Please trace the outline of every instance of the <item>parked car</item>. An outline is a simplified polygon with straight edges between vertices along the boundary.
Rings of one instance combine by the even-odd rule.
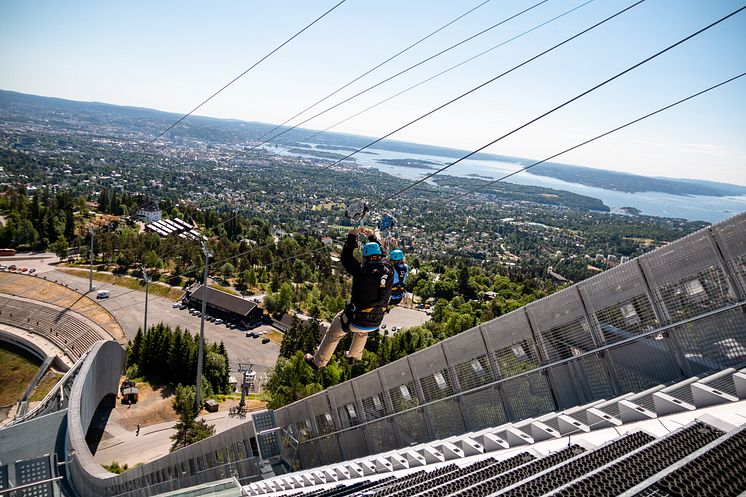
[[[34,268],[30,268],[28,272],[30,273],[28,274],[32,274],[36,272],[36,269]]]
[[[28,270],[28,268],[27,267],[23,267],[19,270],[22,272],[27,272]]]
[[[387,325],[385,323],[380,325],[380,329],[386,329]]]
[[[13,264],[14,265],[11,265],[7,268],[11,271],[15,271],[17,268],[17,266]]]
[[[177,302],[172,304],[172,308],[179,308],[181,304]]]
[[[265,344],[270,342],[270,339],[269,338],[265,338],[263,339],[262,340],[262,344]]]
[[[392,326],[391,328],[391,332],[395,332],[399,330],[400,329],[396,326]]]
[[[219,318],[214,320],[215,324],[217,324],[218,325],[223,323],[224,322],[223,319],[222,319]]]
[[[104,299],[109,298],[110,294],[110,291],[108,290],[99,290],[97,293],[97,299]]]

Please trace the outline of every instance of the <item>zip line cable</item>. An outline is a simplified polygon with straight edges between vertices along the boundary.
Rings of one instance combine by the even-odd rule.
[[[419,120],[437,111],[463,97],[528,63],[593,29],[634,7],[644,2],[646,0],[639,0],[639,1],[619,11],[542,52],[532,57],[508,70],[470,90],[403,126],[391,132],[333,163],[323,167],[309,176],[313,177],[359,152],[367,148],[372,144],[376,143]],[[399,194],[404,192],[469,157],[483,149],[498,141],[498,139],[476,151],[440,169],[394,194],[375,204],[372,208],[377,207]],[[553,112],[577,99],[583,97],[584,93],[556,108],[512,131],[511,134]],[[236,218],[238,213],[225,221],[222,224],[229,222]],[[590,94],[595,88],[585,92]],[[635,68],[634,66],[626,70],[629,71]],[[620,76],[625,73],[619,73],[615,78]],[[500,138],[504,138],[509,135],[506,135]],[[610,80],[598,86],[609,82]]]
[[[319,169],[313,176],[343,162],[358,153],[423,119],[437,112],[470,94],[490,84],[506,75],[577,38],[612,19],[637,6],[647,0],[638,0],[637,2],[625,8],[553,46],[526,60],[513,67],[448,101],[407,123],[358,149],[330,164]]]
[[[279,125],[266,132],[257,139],[260,140],[283,126],[293,119],[297,117],[351,85],[377,69],[413,48],[464,17],[490,2],[492,0],[484,0],[484,1],[452,20],[419,40],[360,75],[341,87],[316,102]],[[178,123],[189,115],[189,113],[150,142],[146,146],[153,142]],[[237,217],[238,213],[213,227],[218,227],[229,222]],[[251,151],[268,142],[265,141],[247,150]],[[162,257],[176,250],[175,248],[160,257]],[[550,0],[544,0],[539,3],[544,3]],[[200,106],[207,102],[205,100]],[[272,137],[270,140],[276,138]]]
[[[249,151],[253,150],[287,133],[312,120],[356,98],[381,85],[398,77],[423,64],[438,57],[459,46],[486,33],[515,18],[545,3],[550,0],[542,0],[537,3],[463,40],[443,50],[412,65],[407,68],[372,85],[333,105],[265,140],[253,146]],[[276,127],[277,129],[288,122],[288,121]]]
[[[250,71],[283,47],[337,8],[348,0],[340,0],[340,1],[288,39],[271,51],[247,69],[230,81],[172,124],[156,136],[141,147],[140,150],[144,150],[207,103]],[[72,199],[59,209],[63,210],[71,205],[75,199]]]
[[[717,20],[648,57],[611,77],[542,114],[532,119],[509,132],[503,135],[462,157],[413,183],[384,199],[371,207],[371,210],[383,204],[389,200],[453,166],[472,156],[507,137],[562,108],[605,85],[617,79],[627,73],[641,66],[691,39],[715,26],[746,9],[746,5]]]
[[[725,85],[746,76],[746,71],[738,75],[725,80],[658,109],[626,123],[573,146],[504,176],[500,178],[480,186],[465,193],[458,193],[436,202],[451,202],[456,198],[461,198],[493,185],[526,170],[595,141],[640,122]],[[293,256],[277,260],[270,263],[257,266],[262,268],[266,268],[276,264],[319,252],[327,247],[323,246]],[[259,249],[254,247],[252,250],[213,262],[210,266],[217,265],[241,257]],[[194,266],[174,276],[185,276],[194,271],[198,270],[201,266]],[[136,290],[132,290],[110,298],[112,300]]]
[[[638,2],[615,14],[607,18],[553,47],[528,60],[496,77],[469,91],[407,124],[376,140],[331,164],[327,165],[309,175],[313,177],[326,170],[353,156],[355,154],[416,122],[433,113],[456,101],[474,91],[484,86],[541,56],[553,50],[579,36],[593,29],[598,26],[645,1],[646,0],[639,0]],[[230,221],[239,215],[237,214],[217,225],[219,226]],[[571,10],[547,22],[550,22],[572,11]],[[594,0],[591,0],[575,8],[579,8]],[[249,151],[253,150],[262,145],[262,144],[252,147]],[[521,36],[521,34],[504,43],[506,43]],[[541,4],[536,4],[528,9],[533,8]],[[513,16],[513,18],[522,13],[522,12]],[[509,19],[500,22],[502,23]],[[523,34],[532,31],[530,30]],[[497,48],[499,45],[492,48]]]
[[[477,54],[434,75],[366,108],[320,131],[315,132],[311,135],[304,137],[302,141],[308,141],[362,114],[420,86],[449,72],[507,44],[561,18],[591,3],[596,0],[589,0],[575,7],[511,38]]]
[[[564,107],[629,72],[635,69],[717,25],[744,10],[746,5],[738,9],[674,43],[666,48],[648,57],[574,97],[503,135],[453,162],[398,191],[373,205],[372,209],[380,206],[397,196],[411,189],[417,185],[472,156],[490,146],[554,112]],[[259,249],[254,249],[214,262],[209,265],[216,265],[248,254]],[[641,0],[636,3],[609,17],[594,26],[598,25],[645,1]],[[306,253],[314,253],[324,248],[322,247]],[[574,35],[573,37],[560,44],[562,44],[580,35]],[[299,257],[306,254],[299,254],[291,258]],[[582,31],[587,33],[592,27]]]
[[[160,133],[154,138],[147,142],[142,148],[143,149],[148,147],[203,106],[246,74],[271,56],[308,29],[347,1],[341,0],[340,1],[299,31],[272,50],[252,65],[204,100]]]
[[[261,140],[273,133],[289,122],[348,87],[359,80],[391,61],[448,27],[491,1],[492,0],[486,0],[479,4],[442,26],[429,34],[410,45],[367,71],[353,79],[339,88],[312,104],[260,136],[257,140]]]

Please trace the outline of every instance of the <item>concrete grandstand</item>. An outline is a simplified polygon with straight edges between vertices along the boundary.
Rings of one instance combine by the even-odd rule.
[[[43,487],[67,495],[100,496],[201,495],[603,495],[740,495],[746,488],[746,224],[745,213],[694,234],[372,372],[272,412],[256,413],[244,424],[116,476],[95,463],[84,439],[96,407],[105,396],[115,393],[124,358],[122,348],[113,341],[97,341],[77,361],[66,408],[0,429],[0,489]],[[32,472],[40,483],[27,482]]]

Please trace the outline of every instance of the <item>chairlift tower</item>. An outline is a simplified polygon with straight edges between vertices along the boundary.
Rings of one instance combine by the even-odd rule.
[[[202,305],[201,309],[200,332],[199,346],[197,367],[196,388],[196,401],[198,412],[202,407],[202,398],[201,379],[203,367],[204,341],[204,328],[207,298],[207,285],[209,265],[209,259],[214,256],[207,246],[205,242],[202,242],[202,251],[205,257],[205,261],[203,285]]]
[[[238,367],[238,371],[242,373],[241,394],[241,399],[239,403],[239,408],[242,410],[245,406],[245,395],[247,390],[251,385],[253,388],[254,381],[256,374],[252,368],[254,364],[249,364],[239,363]]]

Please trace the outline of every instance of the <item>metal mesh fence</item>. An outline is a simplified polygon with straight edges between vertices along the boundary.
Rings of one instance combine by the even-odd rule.
[[[474,431],[496,426],[506,423],[509,420],[499,393],[494,386],[489,386],[461,396],[462,411],[467,431]]]
[[[721,267],[712,266],[674,282],[660,287],[658,291],[662,302],[668,312],[670,322],[676,322],[700,315],[736,302],[737,298],[734,290],[729,283]]]
[[[398,442],[403,446],[425,442],[431,439],[428,433],[426,420],[423,412],[420,408],[403,413],[398,414],[393,417],[393,427],[396,431]]]
[[[727,308],[743,301],[746,284],[746,213],[710,230],[706,229],[590,279],[367,374],[308,400],[285,407],[281,423],[292,424],[304,450],[303,461],[326,462],[326,458],[338,457],[341,445],[343,455],[379,452],[530,417],[679,380],[683,377],[746,363],[746,316],[743,305]],[[321,439],[338,442],[321,449]]]
[[[430,421],[434,434],[434,438],[447,438],[454,435],[464,433],[465,429],[461,408],[457,399],[448,399],[425,406],[424,410],[425,414]],[[463,406],[468,409],[470,406]]]
[[[654,312],[649,296],[643,294],[597,311],[595,314],[605,343],[613,343],[659,328],[660,323]]]

